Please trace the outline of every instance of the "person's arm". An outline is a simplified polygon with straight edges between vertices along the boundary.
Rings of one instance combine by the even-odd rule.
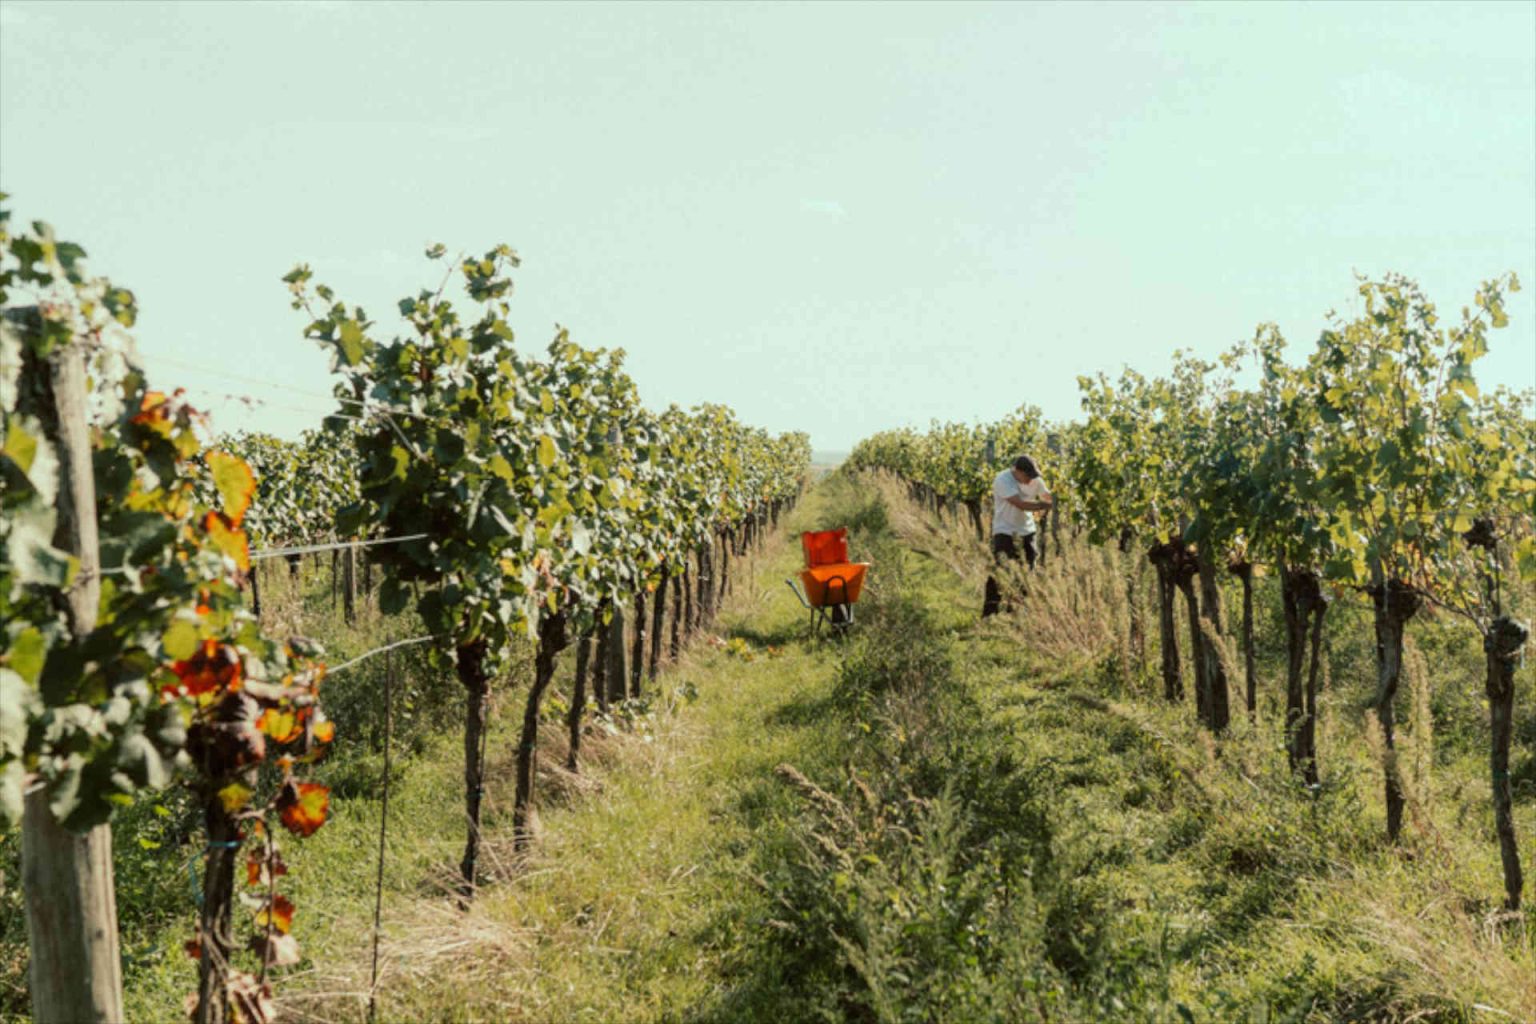
[[[1038,477],[1018,490],[1021,494],[1007,497],[1008,503],[1024,511],[1035,512],[1049,511],[1053,503],[1053,498]],[[1021,496],[1024,487],[1028,487],[1034,496],[1033,498],[1025,498]]]
[[[1049,510],[1052,503],[1048,500],[1042,501],[1033,501],[1022,499],[1016,496],[1010,496],[1006,498],[1007,503],[1021,510],[1032,512]]]

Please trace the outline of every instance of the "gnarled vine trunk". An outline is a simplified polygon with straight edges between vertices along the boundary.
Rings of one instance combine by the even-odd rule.
[[[1230,724],[1230,690],[1225,666],[1214,641],[1202,634],[1200,655],[1205,664],[1204,683],[1207,689],[1206,700],[1209,727],[1216,732],[1224,732]],[[1204,553],[1196,553],[1195,558],[1200,585],[1200,613],[1210,628],[1212,637],[1222,637],[1223,627],[1220,589],[1214,565]]]
[[[720,535],[719,585],[716,597],[718,602],[725,598],[729,581],[730,554],[732,530],[726,529]]]
[[[611,607],[610,619],[605,629],[607,636],[604,676],[606,685],[606,697],[609,707],[625,700],[629,683],[629,663],[626,648],[625,611],[622,604],[614,603]]]
[[[1317,694],[1320,675],[1324,618],[1328,606],[1317,573],[1305,567],[1285,566],[1280,570],[1287,644],[1286,739],[1288,766],[1293,773],[1300,773],[1308,786],[1316,786],[1320,780],[1316,742]]]
[[[689,639],[697,626],[695,609],[693,579],[690,569],[690,560],[685,555],[680,582],[684,604],[682,618],[684,637]]]
[[[628,697],[639,698],[642,691],[642,680],[645,664],[645,646],[647,627],[647,592],[642,585],[635,595],[634,606],[634,624],[632,632],[632,642]]]
[[[232,911],[235,894],[235,873],[241,840],[239,822],[227,812],[217,792],[221,788],[235,782],[253,790],[257,784],[256,769],[241,770],[235,777],[209,779],[203,793],[207,848],[201,897],[198,938],[200,943],[198,1003],[193,1016],[194,1024],[223,1024],[228,1019],[230,958],[234,950]]]
[[[1374,703],[1385,747],[1384,768],[1384,785],[1388,835],[1395,843],[1399,838],[1405,801],[1396,762],[1395,743],[1395,699],[1401,676],[1404,631],[1407,623],[1420,607],[1421,597],[1408,585],[1392,578],[1371,588],[1377,644],[1377,690]]]
[[[356,547],[349,545],[341,553],[343,610],[345,622],[350,625],[355,623],[356,609]]]
[[[1500,615],[1492,624],[1485,638],[1486,674],[1485,686],[1489,702],[1490,726],[1490,770],[1496,829],[1500,847],[1505,889],[1505,909],[1512,911],[1520,910],[1523,880],[1512,810],[1513,801],[1509,767],[1513,723],[1514,675],[1517,657],[1530,635],[1527,626]]]
[[[456,648],[456,672],[466,691],[466,721],[464,738],[465,766],[464,774],[467,826],[466,844],[460,867],[460,888],[461,906],[473,898],[480,839],[481,809],[484,779],[483,751],[490,683],[485,670],[486,641],[478,640]]]
[[[588,631],[578,639],[577,644],[572,699],[567,718],[569,740],[566,767],[573,772],[579,771],[579,763],[582,719],[585,711],[588,677],[594,640],[592,632]]]
[[[647,677],[653,684],[657,676],[664,633],[666,607],[670,574],[668,567],[663,565],[659,582],[654,595],[652,614],[650,649],[647,667]]]
[[[525,703],[525,710],[516,762],[516,783],[513,820],[515,849],[526,849],[533,837],[533,809],[538,723],[543,696],[554,673],[556,656],[567,645],[566,622],[563,611],[545,615],[540,623],[535,658],[534,679]]]
[[[673,605],[669,649],[669,658],[674,662],[681,656],[682,642],[682,629],[685,621],[684,596],[686,589],[686,561],[685,559],[683,572],[671,576],[672,600]]]
[[[1319,597],[1311,609],[1310,659],[1305,692],[1305,717],[1303,721],[1301,738],[1304,759],[1304,778],[1308,785],[1316,787],[1320,781],[1316,737],[1316,727],[1318,719],[1317,698],[1322,660],[1322,646],[1324,619],[1328,606],[1326,600]]]
[[[697,605],[698,625],[702,627],[708,624],[713,617],[714,593],[713,560],[713,537],[701,543],[697,555],[699,564]]]
[[[1175,549],[1171,544],[1156,544],[1148,550],[1147,557],[1154,567],[1157,576],[1159,603],[1160,670],[1164,686],[1165,699],[1175,703],[1182,700],[1183,690],[1175,618],[1175,606],[1176,574],[1174,561]]]
[[[1253,565],[1246,561],[1238,561],[1229,565],[1228,570],[1239,579],[1242,589],[1242,611],[1241,630],[1244,658],[1245,684],[1245,705],[1250,721],[1256,721],[1256,669],[1253,620]]]
[[[1059,558],[1063,554],[1059,534],[1059,526],[1062,509],[1061,503],[1057,502],[1053,506],[1049,515],[1049,527],[1051,543],[1054,549],[1054,555]]]
[[[1211,727],[1210,688],[1207,676],[1207,665],[1204,640],[1200,628],[1201,609],[1199,595],[1194,584],[1198,574],[1198,568],[1193,557],[1180,544],[1176,547],[1173,566],[1173,576],[1175,585],[1184,596],[1190,635],[1190,659],[1194,670],[1197,717],[1202,724]]]
[[[1303,687],[1308,623],[1312,601],[1318,600],[1319,584],[1316,574],[1306,569],[1284,566],[1281,570],[1281,593],[1286,635],[1287,656],[1285,730],[1288,765],[1292,773],[1302,772],[1308,759],[1303,730],[1307,716]]]
[[[611,632],[602,620],[610,605],[605,601],[600,605],[597,615],[597,624],[594,628],[595,638],[592,671],[592,692],[597,702],[599,711],[606,714],[609,710],[607,683],[608,645]]]
[[[982,516],[982,507],[980,499],[970,499],[964,503],[972,522],[978,542],[986,543],[988,539]]]

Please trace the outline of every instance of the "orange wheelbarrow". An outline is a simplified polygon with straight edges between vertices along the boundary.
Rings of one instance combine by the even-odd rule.
[[[802,533],[801,538],[807,567],[799,573],[801,588],[791,578],[785,581],[811,615],[812,634],[816,636],[824,623],[833,634],[840,634],[854,623],[854,605],[858,599],[870,564],[848,562],[846,527],[833,530]]]

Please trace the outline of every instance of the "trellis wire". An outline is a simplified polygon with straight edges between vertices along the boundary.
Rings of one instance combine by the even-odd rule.
[[[166,356],[154,356],[152,358],[178,368],[241,383],[280,390],[307,397],[358,406],[365,410],[390,411],[402,415],[426,419],[436,419],[427,414],[376,400],[348,398],[295,387],[291,385],[209,367]],[[278,406],[296,411],[311,412],[340,418],[360,420],[366,417],[347,414],[339,414],[290,406]],[[220,397],[261,404],[276,405],[271,400],[257,397],[226,394]]]
[[[425,539],[431,535],[425,533],[360,540],[328,542],[317,544],[263,549],[250,552],[248,557],[252,561],[278,557],[287,557],[355,547],[363,547]]]
[[[345,670],[379,654],[388,652],[397,649],[437,639],[437,635],[425,635],[417,637],[399,641],[373,649],[334,667],[327,667],[326,673],[328,677]]]

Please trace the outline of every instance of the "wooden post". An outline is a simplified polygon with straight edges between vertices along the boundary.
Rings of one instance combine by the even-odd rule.
[[[124,1019],[110,830],[104,823],[81,835],[62,828],[49,810],[47,793],[40,789],[26,796],[22,829],[22,874],[29,940],[29,981],[33,1017],[37,1024],[74,1024],[78,1022],[117,1022]],[[86,372],[81,346],[65,347],[52,364],[52,384],[61,472],[58,526],[54,543],[79,558],[79,573],[68,595],[69,626],[77,637],[94,630],[100,595],[100,572],[91,445],[88,431]]]

